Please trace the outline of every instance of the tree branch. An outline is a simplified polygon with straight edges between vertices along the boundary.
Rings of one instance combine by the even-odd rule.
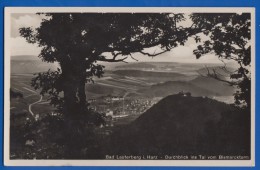
[[[222,66],[218,67],[223,70],[225,73],[232,74],[236,72],[238,70],[232,71],[231,71],[227,69],[227,65],[225,61],[224,63],[224,60],[220,58],[217,58],[225,65],[221,67]]]
[[[203,77],[207,77],[215,79],[219,81],[224,82],[230,85],[230,86],[234,86],[239,84],[239,82],[229,81],[221,78],[218,76],[222,74],[220,74],[214,69],[212,69],[212,73],[213,72],[212,74],[207,66],[204,67],[206,68],[207,72],[206,76],[198,72],[199,75]]]
[[[133,60],[138,61],[138,60],[133,57],[131,53],[130,56]]]
[[[96,60],[99,61],[112,62],[123,62],[127,63],[125,60],[129,57],[125,57],[121,59],[116,59],[116,57],[114,57],[111,59],[109,59],[104,56],[99,56],[100,58]]]
[[[152,54],[146,52],[140,51],[138,52],[144,55],[146,55],[150,57],[154,57],[161,54],[165,53],[171,50],[173,48],[170,48],[168,49],[158,53],[155,53],[155,52]]]
[[[112,52],[113,58],[115,60],[117,56],[122,55],[122,52],[117,52],[119,53]]]
[[[143,49],[148,48],[154,47],[162,44],[164,40],[160,39],[157,41],[145,44],[142,44],[142,43],[138,41],[133,44],[138,44],[141,46],[136,47],[136,50],[131,49],[133,50],[131,52],[133,53],[138,52],[144,55],[146,55],[150,57],[154,57],[167,52],[174,48],[175,48],[175,46],[169,47],[165,50],[161,52],[157,53],[153,53],[153,54],[146,52],[142,51]],[[114,57],[113,59],[115,60],[117,56],[123,54],[123,52],[127,50],[128,49],[124,49],[117,47],[118,48],[112,47],[106,47],[106,49],[104,49],[104,52],[111,52]],[[199,33],[204,31],[203,29],[195,28],[191,28],[195,25],[192,24],[192,26],[184,29],[184,30],[186,33],[186,35],[185,35],[187,38],[193,35],[195,35]],[[177,37],[176,39],[171,41],[172,43],[177,42],[178,42],[179,39]],[[116,51],[121,51],[117,53],[115,53],[113,52]],[[131,58],[133,57],[130,54]],[[136,60],[135,58],[134,60]]]

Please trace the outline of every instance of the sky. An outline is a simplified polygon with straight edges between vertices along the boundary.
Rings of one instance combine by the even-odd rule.
[[[23,55],[33,55],[38,56],[41,50],[36,44],[30,44],[26,42],[24,38],[19,35],[19,28],[24,27],[30,27],[35,28],[39,27],[43,16],[38,15],[34,14],[27,14],[11,14],[11,50],[12,48],[11,54],[12,56]],[[193,55],[193,51],[196,47],[195,41],[190,37],[187,42],[184,46],[180,46],[175,48],[169,52],[162,54],[152,58],[138,53],[133,54],[133,57],[137,59],[140,62],[171,62],[192,63],[221,63],[217,56],[213,54],[209,54],[201,57],[200,59],[196,59],[195,55]],[[157,49],[148,49],[148,51],[153,53]],[[129,57],[128,62],[136,62]],[[190,24],[189,21],[185,21],[185,25]]]

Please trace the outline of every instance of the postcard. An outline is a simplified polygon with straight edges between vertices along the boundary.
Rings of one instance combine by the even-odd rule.
[[[177,166],[255,166],[255,8],[185,8],[163,7],[101,7],[5,7],[4,72],[5,96],[4,103],[4,164],[8,166]]]

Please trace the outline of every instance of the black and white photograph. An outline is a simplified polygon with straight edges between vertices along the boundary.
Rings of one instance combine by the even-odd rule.
[[[201,166],[225,165],[254,166],[255,146],[254,140],[255,74],[255,61],[254,8],[90,8],[53,8],[11,7],[5,9],[5,74],[4,153],[5,165],[34,165],[113,166]]]

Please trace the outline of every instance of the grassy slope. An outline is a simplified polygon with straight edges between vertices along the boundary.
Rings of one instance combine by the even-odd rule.
[[[173,95],[165,98],[155,105],[142,115],[130,125],[115,133],[112,137],[110,145],[114,147],[106,152],[113,154],[126,154],[139,155],[146,154],[163,155],[168,154],[175,155],[179,154],[184,155],[198,154],[213,155],[223,154],[230,155],[249,155],[250,151],[250,127],[249,123],[250,118],[249,114],[229,105],[208,98],[196,97],[184,97],[177,95]]]

